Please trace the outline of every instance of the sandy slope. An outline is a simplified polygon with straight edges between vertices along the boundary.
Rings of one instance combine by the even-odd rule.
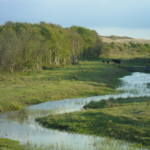
[[[137,39],[129,37],[121,36],[123,37],[119,36],[111,35],[113,36],[99,36],[101,37],[103,42],[106,43],[116,42],[121,43],[130,43],[128,42],[138,43],[145,44],[146,43],[150,44],[150,40],[144,39]]]

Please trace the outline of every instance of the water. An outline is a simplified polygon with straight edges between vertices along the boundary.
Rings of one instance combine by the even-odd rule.
[[[0,115],[0,138],[7,138],[19,141],[22,143],[20,144],[25,144],[29,142],[34,145],[39,145],[39,146],[43,145],[45,146],[51,144],[58,144],[69,145],[74,149],[78,149],[82,150],[87,149],[93,150],[97,149],[94,144],[97,140],[102,143],[108,139],[92,136],[90,136],[78,134],[73,134],[56,130],[47,129],[40,126],[36,121],[35,123],[35,118],[45,116],[52,114],[63,113],[77,111],[81,111],[86,103],[88,103],[92,100],[94,101],[98,101],[103,99],[107,100],[111,97],[115,98],[122,97],[124,98],[129,97],[150,96],[150,90],[149,86],[150,80],[150,74],[142,73],[138,73],[138,72],[128,76],[123,77],[125,78],[120,78],[121,81],[122,79],[122,85],[116,90],[123,90],[125,91],[121,94],[115,95],[107,95],[90,97],[84,98],[72,99],[68,99],[62,100],[43,103],[37,105],[29,106],[24,109],[20,111],[15,111],[7,113],[4,113]],[[122,149],[125,148],[126,150],[128,144],[125,144],[125,147],[120,148]],[[113,145],[114,143],[118,141],[113,141]],[[109,146],[112,147],[112,145]]]

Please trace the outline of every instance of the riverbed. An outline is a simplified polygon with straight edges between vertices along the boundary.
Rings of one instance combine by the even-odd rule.
[[[61,100],[57,101],[52,101],[26,107],[25,109],[18,111],[14,111],[0,114],[0,138],[7,138],[19,141],[22,144],[30,143],[31,145],[44,146],[52,145],[58,150],[62,145],[74,150],[94,150],[98,148],[95,145],[96,142],[104,144],[107,139],[102,137],[98,137],[78,134],[69,133],[56,130],[48,129],[44,128],[38,124],[35,120],[37,117],[41,117],[46,116],[52,114],[64,113],[69,112],[80,111],[84,111],[83,106],[91,101],[98,101],[103,99],[107,100],[110,98],[117,98],[122,97],[124,98],[131,97],[150,96],[150,74],[137,72],[131,75],[120,78],[122,84],[115,90],[121,90],[122,92],[116,95],[104,95],[84,98],[70,99]],[[107,149],[111,148],[119,141],[115,140],[111,140],[109,144],[111,145],[107,144]],[[124,143],[121,149],[127,149],[129,143]]]

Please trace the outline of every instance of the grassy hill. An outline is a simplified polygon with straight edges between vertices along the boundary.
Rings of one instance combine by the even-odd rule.
[[[150,53],[150,40],[144,39],[135,39],[130,37],[122,36],[123,37],[113,35],[111,36],[101,36],[101,38],[103,42],[104,45],[102,57],[118,58],[122,58],[122,59],[126,58],[145,57],[149,57]]]
[[[137,39],[129,37],[123,36],[118,36],[112,35],[110,36],[101,36],[101,40],[102,38],[103,43],[108,43],[108,44],[113,42],[118,43],[130,43],[131,42],[136,43],[147,44],[145,43],[150,44],[150,40],[146,39]]]

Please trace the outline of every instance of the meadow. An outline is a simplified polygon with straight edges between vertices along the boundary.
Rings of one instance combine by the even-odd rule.
[[[99,61],[87,61],[81,62],[77,65],[73,65],[64,67],[48,69],[33,73],[15,73],[13,74],[5,73],[0,74],[0,110],[1,112],[21,109],[26,106],[43,102],[49,101],[60,100],[68,98],[86,97],[99,95],[115,93],[115,88],[119,82],[119,78],[130,73],[123,69],[112,63],[108,64],[103,64],[101,60]]]

